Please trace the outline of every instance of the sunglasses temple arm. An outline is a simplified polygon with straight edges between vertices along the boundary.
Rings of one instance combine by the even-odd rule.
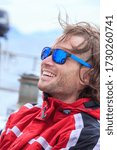
[[[85,66],[89,68],[92,68],[92,66],[88,63],[81,59],[72,54],[71,55],[70,57],[74,60]]]

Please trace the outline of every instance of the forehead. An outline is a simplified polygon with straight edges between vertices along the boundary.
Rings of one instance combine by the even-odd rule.
[[[61,47],[65,48],[66,49],[71,50],[76,47],[79,48],[81,48],[83,41],[84,43],[84,38],[80,36],[71,36],[70,38],[70,36],[66,38],[63,39],[63,36],[62,36],[58,38],[55,42],[52,47],[54,48]]]

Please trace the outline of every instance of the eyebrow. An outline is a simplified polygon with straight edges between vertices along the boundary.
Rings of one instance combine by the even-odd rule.
[[[76,49],[67,49],[69,48],[58,46],[60,47],[51,48],[54,49],[61,49],[69,53],[72,52]],[[72,54],[73,53],[71,53],[71,54]],[[74,54],[75,54],[75,53],[74,52]]]

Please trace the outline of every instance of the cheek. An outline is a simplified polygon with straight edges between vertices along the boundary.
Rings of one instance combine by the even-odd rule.
[[[74,69],[73,71],[72,69],[72,73],[69,73],[69,78],[68,76],[70,84],[73,86],[76,86],[74,87],[80,89],[81,87],[80,78],[79,74],[79,70]]]
[[[71,71],[67,71],[63,73],[62,72],[61,79],[62,83],[65,84],[67,85],[65,86],[71,86],[73,88],[78,86],[80,82],[79,78],[79,74],[75,71],[77,70],[73,71],[75,70],[69,70]],[[64,74],[64,75],[63,76],[63,74]]]
[[[69,63],[71,62],[66,62],[66,63],[63,67],[61,66],[62,67],[58,69],[59,71],[58,77],[57,80],[59,84],[60,87],[60,84],[67,86],[70,86],[68,87],[72,86],[72,88],[76,87],[77,89],[77,85],[78,87],[80,83],[79,72],[79,67],[77,63],[75,65],[74,60],[72,64]]]

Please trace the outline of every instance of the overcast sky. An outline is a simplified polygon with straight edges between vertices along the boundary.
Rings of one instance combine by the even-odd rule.
[[[86,21],[94,23],[98,25],[99,25],[99,17],[100,7],[99,0],[0,0],[0,8],[7,10],[9,14],[10,22],[11,25],[14,26],[23,32],[32,32],[42,30],[48,30],[56,28],[59,26],[57,18],[60,9],[62,16],[65,16],[65,11],[67,12],[70,18],[70,21],[73,23],[79,21]]]

